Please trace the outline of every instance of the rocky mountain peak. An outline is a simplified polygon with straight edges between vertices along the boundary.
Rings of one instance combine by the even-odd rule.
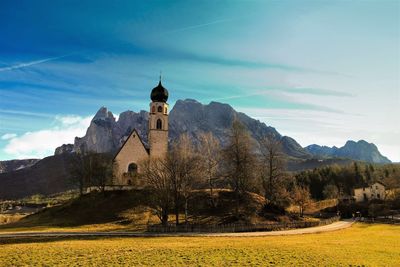
[[[169,137],[170,141],[175,140],[181,134],[186,132],[196,141],[201,132],[210,132],[219,139],[222,145],[227,144],[230,128],[234,120],[237,119],[245,125],[255,140],[259,141],[267,135],[271,134],[278,139],[282,138],[275,128],[269,126],[242,113],[235,111],[230,105],[217,102],[212,102],[205,105],[193,99],[188,99],[184,100],[178,100],[170,112],[169,119]],[[95,116],[84,137],[80,138],[76,138],[74,145],[74,151],[79,151],[79,148],[97,152],[114,152],[121,146],[123,142],[133,129],[137,130],[143,141],[146,145],[147,141],[148,112],[142,110],[138,113],[131,111],[126,111],[121,113],[117,122],[112,114],[106,107],[102,107]],[[308,157],[311,155],[306,151],[293,139],[289,137],[284,137],[282,141],[287,154],[294,157]],[[62,151],[62,148],[56,151]]]
[[[115,118],[112,112],[110,111],[108,111],[107,107],[102,106],[97,112],[93,118],[92,121],[103,120],[107,120],[115,122]]]

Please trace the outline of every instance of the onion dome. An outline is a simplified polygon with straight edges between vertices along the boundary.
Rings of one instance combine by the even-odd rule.
[[[160,79],[158,86],[154,88],[153,89],[151,93],[151,100],[154,102],[167,102],[168,98],[168,90],[162,86],[161,81]]]

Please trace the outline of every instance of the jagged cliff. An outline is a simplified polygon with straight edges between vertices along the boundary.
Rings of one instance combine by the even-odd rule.
[[[187,132],[195,141],[201,132],[212,132],[220,141],[222,145],[226,144],[230,128],[235,117],[245,125],[255,140],[259,141],[268,134],[272,134],[276,138],[282,140],[284,150],[286,154],[292,157],[310,158],[311,154],[304,149],[293,139],[289,137],[280,135],[275,128],[269,126],[242,113],[237,112],[229,105],[216,102],[212,102],[206,106],[194,100],[188,99],[186,100],[178,100],[171,111],[169,117],[169,141],[175,140],[181,134]],[[77,137],[73,146],[73,151],[83,150],[84,151],[92,151],[101,153],[108,152],[115,152],[121,146],[125,139],[133,129],[137,130],[145,144],[147,143],[148,112],[144,111],[137,113],[132,111],[128,111],[121,113],[117,122],[114,116],[106,107],[102,107],[93,118],[85,136],[81,138]],[[57,151],[63,151],[66,149],[57,148]]]

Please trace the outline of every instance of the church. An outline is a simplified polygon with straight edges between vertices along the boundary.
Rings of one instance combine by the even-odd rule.
[[[140,172],[139,163],[151,157],[153,158],[162,157],[167,153],[168,147],[168,117],[169,107],[167,102],[168,98],[168,90],[162,86],[161,77],[159,83],[156,87],[152,89],[150,97],[151,99],[149,114],[148,129],[148,147],[145,146],[135,128],[130,134],[114,157],[114,184],[122,186],[131,185],[137,185],[138,181],[134,180]]]

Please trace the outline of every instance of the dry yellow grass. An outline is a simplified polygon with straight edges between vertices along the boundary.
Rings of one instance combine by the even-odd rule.
[[[350,228],[334,232],[293,236],[259,237],[178,237],[140,238],[125,238],[67,239],[61,240],[53,239],[31,240],[27,239],[2,241],[0,252],[0,266],[115,266],[119,265],[130,266],[268,266],[272,265],[283,266],[400,266],[400,226],[357,224]]]
[[[0,225],[7,224],[19,221],[22,218],[26,216],[22,214],[0,214]]]

